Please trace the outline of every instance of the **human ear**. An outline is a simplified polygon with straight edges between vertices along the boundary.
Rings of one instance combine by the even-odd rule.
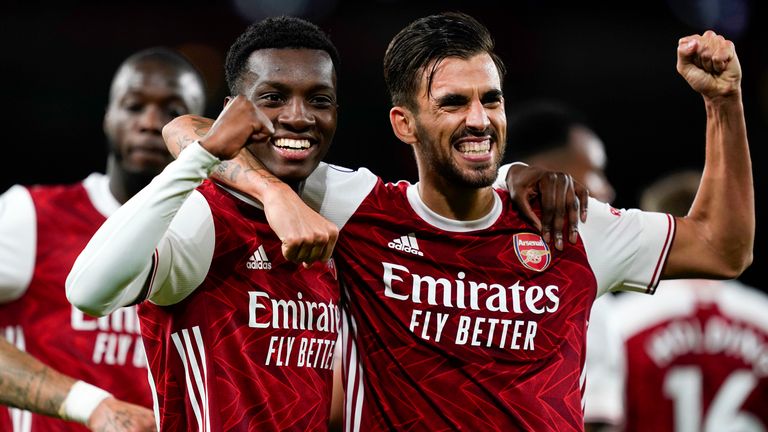
[[[415,117],[411,111],[407,108],[399,106],[396,106],[391,109],[389,114],[391,126],[396,136],[403,142],[410,145],[415,145],[418,141],[416,133],[415,121]]]

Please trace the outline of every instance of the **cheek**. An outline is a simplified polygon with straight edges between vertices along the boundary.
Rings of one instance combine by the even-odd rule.
[[[500,133],[506,131],[507,124],[506,120],[506,116],[503,110],[490,116],[490,121],[499,132]]]
[[[316,116],[317,122],[320,127],[320,129],[325,136],[333,136],[335,132],[337,124],[337,117],[335,114],[327,113],[323,113]]]

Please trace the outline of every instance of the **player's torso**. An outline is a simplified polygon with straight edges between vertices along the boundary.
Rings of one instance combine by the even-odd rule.
[[[71,305],[66,298],[64,284],[70,268],[81,251],[105,219],[94,207],[81,183],[70,186],[36,187],[29,189],[35,206],[37,222],[37,241],[34,273],[28,289],[20,299],[0,306],[0,325],[6,338],[16,346],[63,373],[104,388],[119,398],[150,407],[151,401],[146,372],[146,363],[135,308],[124,308],[107,317],[97,319],[86,315]],[[12,414],[15,431],[36,430],[86,430],[81,425],[15,411]]]
[[[595,280],[581,246],[568,246],[564,252],[551,252],[534,230],[516,217],[506,199],[502,199],[503,216],[486,229],[464,232],[445,232],[429,224],[415,214],[406,196],[404,184],[385,186],[379,183],[344,227],[336,250],[338,258],[356,354],[347,349],[347,406],[348,422],[360,421],[360,430],[579,430],[582,426],[580,377],[583,360],[586,319],[596,291]]]
[[[667,303],[680,303],[680,312],[633,333],[625,342],[627,359],[626,422],[628,431],[766,431],[768,427],[768,331],[750,320],[747,314],[725,312],[719,304],[681,293],[668,292],[669,296],[653,299]],[[659,289],[672,290],[680,288],[663,286]],[[728,290],[727,286],[718,289]]]
[[[330,406],[333,354],[338,334],[339,296],[335,267],[320,263],[308,269],[286,261],[281,252],[281,243],[269,227],[262,211],[240,201],[208,182],[199,188],[211,207],[216,235],[213,259],[206,279],[189,297],[174,306],[160,307],[145,302],[139,307],[150,366],[157,386],[163,430],[198,430],[200,422],[210,426],[210,430],[321,430],[326,428]]]

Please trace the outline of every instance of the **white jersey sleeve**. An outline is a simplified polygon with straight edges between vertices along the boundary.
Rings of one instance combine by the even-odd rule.
[[[376,185],[379,178],[365,168],[353,170],[329,164],[321,163],[318,167],[306,180],[301,194],[302,198],[310,207],[335,224],[341,229]]]
[[[495,189],[499,189],[507,191],[509,190],[506,180],[508,172],[511,166],[518,165],[529,166],[523,162],[511,162],[513,163],[505,164],[499,167],[496,180],[494,182],[493,186]]]
[[[26,291],[33,276],[35,263],[37,235],[36,228],[36,214],[34,204],[28,190],[21,186],[15,185],[0,196],[0,303],[6,303],[21,297]]]
[[[596,300],[592,306],[587,333],[586,370],[586,383],[584,397],[584,413],[585,423],[601,423],[619,425],[623,418],[623,390],[624,358],[622,341],[615,309],[616,298],[612,295],[604,295]]]
[[[668,214],[645,212],[636,209],[618,210],[609,205],[590,198],[587,222],[579,224],[579,230],[587,255],[588,260],[597,280],[598,288],[598,296],[610,291],[626,290],[653,293],[659,281],[661,273],[671,246],[675,230],[675,218]]]
[[[105,315],[120,307],[134,303],[146,292],[149,300],[162,305],[173,304],[185,298],[203,281],[211,262],[214,244],[214,228],[210,209],[205,199],[194,190],[220,162],[196,143],[186,148],[177,160],[173,162],[145,188],[127,202],[102,225],[77,259],[66,281],[67,296],[71,303],[90,314]]]

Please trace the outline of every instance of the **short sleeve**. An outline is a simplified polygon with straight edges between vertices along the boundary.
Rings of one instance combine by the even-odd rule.
[[[591,266],[598,282],[598,295],[611,291],[626,290],[653,293],[657,285],[671,246],[675,231],[675,218],[668,214],[647,212],[634,209],[628,210],[618,210],[609,205],[590,198],[587,222],[579,225],[580,234]]]
[[[32,278],[34,270],[36,249],[36,216],[34,204],[28,189],[18,185],[12,187],[0,196],[0,304],[11,301],[23,296]]]
[[[321,164],[307,179],[302,190],[301,197],[307,204],[341,229],[373,189],[379,178],[365,168],[354,170],[328,164]]]

